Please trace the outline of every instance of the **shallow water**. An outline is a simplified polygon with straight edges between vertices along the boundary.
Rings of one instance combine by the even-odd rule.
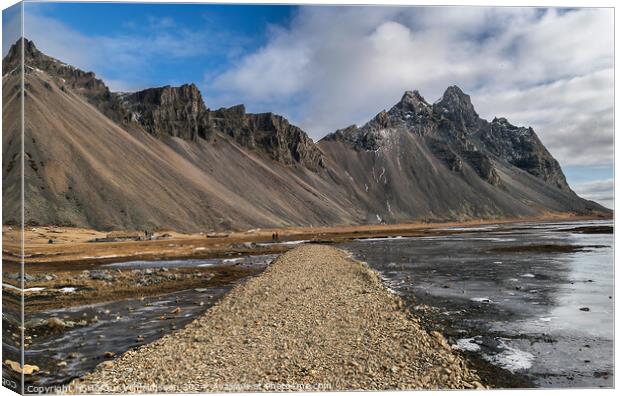
[[[277,254],[266,254],[264,255],[251,255],[212,259],[188,259],[166,260],[160,260],[156,261],[150,260],[141,260],[122,262],[103,265],[100,267],[108,269],[135,269],[158,268],[174,268],[197,267],[203,267],[229,265],[246,266],[256,267],[257,266],[266,266],[278,256]]]
[[[611,221],[588,221],[588,222],[532,224],[525,223],[467,229],[462,227],[448,230],[458,233],[442,236],[359,240],[340,245],[380,272],[391,289],[418,304],[424,304],[437,308],[436,317],[441,318],[452,343],[509,372],[527,376],[536,387],[612,387],[613,380],[613,234],[581,234],[563,231],[577,226],[612,225]],[[493,250],[498,247],[542,245],[598,246],[574,253],[536,252],[527,251],[507,253]]]
[[[192,289],[156,296],[44,311],[27,317],[28,322],[55,317],[66,321],[77,322],[84,321],[86,325],[79,325],[58,333],[42,332],[36,331],[31,344],[25,351],[25,361],[29,364],[36,364],[41,370],[38,374],[28,377],[29,381],[25,385],[27,393],[49,393],[54,391],[52,387],[61,385],[94,369],[96,365],[126,351],[154,341],[175,330],[183,327],[207,310],[237,283],[244,280],[240,280],[222,287],[212,287]],[[141,269],[148,268],[199,267],[205,265],[236,265],[264,269],[277,255],[247,256],[225,259],[203,260],[133,261],[103,266],[109,268],[130,268]],[[19,349],[3,341],[3,354],[5,359],[19,360]],[[3,326],[15,332],[16,319],[3,318]],[[3,373],[7,376],[14,377],[11,373]]]
[[[446,326],[444,332],[452,344],[510,372],[528,376],[537,387],[611,387],[613,381],[613,234],[577,234],[561,230],[587,225],[611,225],[611,222],[577,222],[573,223],[522,224],[446,229],[454,234],[443,236],[374,238],[357,240],[340,246],[378,270],[391,290],[415,301],[414,310],[423,304],[438,308],[436,316]],[[117,355],[155,340],[185,325],[205,311],[233,286],[190,290],[153,297],[49,311],[30,316],[29,319],[56,317],[73,321],[86,320],[90,324],[70,329],[60,334],[37,337],[26,351],[26,362],[39,365],[43,371],[32,378],[38,386],[60,385],[93,369],[97,364],[110,359],[103,354],[110,352]],[[134,261],[112,264],[106,268],[128,268],[191,267],[229,264],[265,268],[277,255],[245,256],[214,260]],[[509,253],[493,251],[496,247],[523,246],[533,244],[600,246],[576,253]],[[3,347],[5,358],[18,360],[18,350],[5,343]],[[96,315],[99,321],[90,323]]]
[[[190,290],[137,300],[130,300],[50,311],[40,314],[32,315],[30,319],[57,317],[67,320],[76,321],[84,320],[89,321],[96,315],[98,322],[69,329],[60,334],[49,335],[36,340],[25,352],[27,362],[36,362],[38,366],[48,372],[37,376],[34,382],[39,386],[55,385],[64,383],[91,370],[102,361],[112,359],[105,353],[120,354],[128,350],[153,341],[174,330],[182,327],[213,305],[232,286],[219,288],[211,288],[201,291]],[[180,312],[174,313],[178,306]]]

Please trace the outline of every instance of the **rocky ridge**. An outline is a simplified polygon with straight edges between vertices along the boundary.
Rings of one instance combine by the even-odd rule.
[[[210,110],[205,104],[199,90],[195,84],[185,84],[178,87],[167,86],[147,89],[129,93],[114,93],[92,72],[86,72],[48,56],[38,50],[32,41],[24,38],[25,73],[41,71],[57,78],[62,89],[68,88],[84,97],[107,117],[122,125],[131,127],[137,125],[156,137],[164,137],[169,136],[189,140],[200,138],[210,140],[216,132],[224,132],[246,148],[266,153],[270,158],[287,165],[300,165],[316,171],[323,167],[323,159],[320,151],[304,131],[288,122],[284,117],[272,113],[258,114],[246,114],[244,106],[235,106],[229,109]],[[17,69],[21,56],[21,40],[12,46],[8,54],[3,60],[3,70],[9,72]]]
[[[378,114],[361,127],[351,126],[335,132],[314,143],[303,130],[274,113],[251,114],[241,105],[213,110],[208,108],[198,88],[192,84],[154,88],[131,93],[113,93],[91,72],[84,72],[39,52],[31,41],[25,40],[25,109],[27,113],[24,146],[25,161],[26,221],[30,224],[57,224],[104,229],[171,229],[188,231],[244,229],[267,227],[334,225],[540,216],[552,213],[610,216],[610,210],[579,197],[568,186],[562,170],[531,128],[517,127],[499,117],[490,122],[480,118],[468,96],[455,86],[449,87],[440,100],[431,105],[416,91],[407,91],[393,107]],[[7,116],[3,121],[3,208],[7,224],[20,221],[10,213],[20,213],[20,174],[21,132],[19,123]],[[3,99],[7,114],[20,112],[21,70],[18,66],[22,43],[18,41],[3,60]]]
[[[381,112],[361,128],[351,126],[326,136],[323,140],[328,141],[338,140],[345,141],[358,150],[374,151],[390,144],[394,134],[408,133],[423,137],[433,154],[443,162],[452,172],[461,172],[464,164],[469,165],[482,178],[494,186],[502,185],[494,164],[495,161],[507,162],[531,174],[560,189],[571,192],[560,166],[544,146],[532,128],[516,127],[512,125],[504,118],[496,118],[491,122],[481,119],[475,110],[470,98],[456,86],[450,86],[438,101],[431,105],[416,91],[407,91],[399,102],[388,111]]]
[[[148,132],[156,137],[171,136],[191,140],[199,138],[208,139],[210,135],[208,128],[209,112],[204,103],[200,92],[195,84],[186,84],[179,87],[166,86],[158,88],[152,88],[132,93],[122,93],[118,94],[123,106],[131,115],[131,120],[140,124]]]
[[[171,136],[191,140],[198,138],[210,140],[216,132],[223,132],[245,147],[265,152],[274,160],[290,165],[298,163],[315,171],[325,166],[325,161],[320,150],[303,130],[289,123],[284,117],[272,113],[248,114],[243,105],[213,111],[207,108],[196,84],[187,84],[177,87],[166,86],[129,93],[112,93],[102,80],[96,78],[94,72],[85,72],[44,54],[37,49],[32,41],[24,38],[24,52],[26,73],[41,70],[61,78],[64,84],[84,96],[101,111],[113,120],[126,123],[132,121],[138,123],[147,131],[156,137]],[[405,129],[418,135],[440,138],[431,143],[437,153],[453,171],[461,170],[463,161],[471,165],[481,177],[493,184],[499,184],[499,179],[492,165],[489,153],[563,190],[571,191],[560,166],[544,146],[532,128],[516,127],[503,118],[496,118],[490,123],[479,117],[469,97],[458,86],[450,86],[436,103],[431,105],[416,91],[406,91],[400,101],[388,111],[381,112],[361,128],[349,127],[326,136],[325,140],[344,138],[357,148],[375,151],[382,141],[389,139],[390,131]],[[15,69],[19,63],[21,47],[20,42],[12,47],[3,61],[3,70]],[[481,144],[477,146],[468,135],[474,135]]]
[[[189,140],[201,138],[211,142],[217,134],[230,137],[238,144],[248,149],[263,153],[273,160],[286,165],[301,165],[315,172],[324,167],[324,160],[319,149],[303,130],[289,123],[284,117],[271,113],[253,114],[245,112],[245,107],[241,105],[213,110],[207,108],[197,87],[193,84],[187,84],[179,87],[169,87],[154,88],[127,94],[120,94],[123,106],[130,112],[133,121],[137,122],[150,133],[158,137],[171,136]]]
[[[70,89],[86,98],[91,104],[108,117],[117,122],[124,123],[128,121],[128,112],[120,102],[116,94],[111,92],[104,82],[96,77],[95,73],[81,70],[49,56],[38,50],[33,42],[24,37],[23,41],[24,61],[24,70],[25,74],[44,72],[56,78],[61,89]],[[2,63],[3,75],[18,72],[21,61],[22,47],[22,40],[18,40],[9,50]]]
[[[288,122],[284,117],[272,113],[248,114],[242,104],[228,109],[221,109],[210,112],[210,120],[209,127],[212,132],[219,132],[232,137],[238,143],[247,148],[261,150],[268,154],[273,160],[289,165],[298,163],[313,171],[317,171],[325,166],[323,156],[320,150],[304,131]]]
[[[494,118],[491,123],[485,123],[477,133],[477,137],[486,149],[493,155],[531,174],[564,191],[571,191],[559,163],[548,151],[531,127],[517,127],[511,124],[504,118]]]

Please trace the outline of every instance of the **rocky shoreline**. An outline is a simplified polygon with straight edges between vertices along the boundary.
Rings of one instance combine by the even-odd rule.
[[[479,377],[463,358],[454,352],[440,333],[425,331],[420,319],[409,312],[399,297],[389,292],[375,272],[362,263],[353,260],[342,250],[320,245],[303,245],[281,256],[262,274],[236,287],[205,314],[183,329],[98,366],[95,371],[69,384],[68,393],[249,391],[288,390],[370,390],[483,388]]]
[[[38,272],[25,273],[25,313],[30,314],[52,309],[59,309],[88,304],[93,304],[132,298],[137,298],[196,288],[210,287],[229,284],[245,277],[257,274],[262,269],[247,266],[233,265],[215,265],[211,267],[165,268],[123,269],[98,269],[78,271]],[[14,279],[19,277],[20,273],[7,273],[7,280],[3,286],[3,292],[8,305],[19,311],[20,284]]]

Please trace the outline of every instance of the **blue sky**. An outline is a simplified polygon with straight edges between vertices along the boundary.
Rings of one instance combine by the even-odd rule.
[[[44,52],[68,63],[96,73],[115,91],[131,91],[153,86],[194,82],[200,87],[208,107],[213,108],[244,103],[250,112],[272,111],[284,115],[309,133],[316,140],[336,129],[353,123],[361,124],[398,101],[404,90],[417,89],[431,103],[439,98],[447,86],[456,84],[468,93],[482,118],[505,117],[515,125],[532,126],[565,170],[571,186],[583,196],[613,205],[613,9],[486,8],[482,7],[369,7],[283,6],[85,3],[27,3],[25,10],[25,34]]]
[[[93,38],[93,45],[73,61],[82,67],[93,67],[101,77],[112,81],[112,88],[129,90],[157,85],[176,84],[188,82],[202,83],[208,73],[218,73],[230,67],[230,61],[265,44],[268,38],[270,26],[286,25],[295,7],[215,5],[207,6],[196,4],[177,5],[173,4],[49,3],[27,3],[25,7],[25,34],[37,43],[43,41],[39,46],[54,48],[54,43],[50,43],[43,37],[36,37],[42,32],[29,28],[42,19],[61,23],[66,30],[78,32],[82,36]],[[126,46],[116,58],[113,53],[106,54],[105,61],[98,61],[97,38],[111,45]],[[127,51],[134,51],[134,56]],[[73,59],[62,59],[69,62]]]

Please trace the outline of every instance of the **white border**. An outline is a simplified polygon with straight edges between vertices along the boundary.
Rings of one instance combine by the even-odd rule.
[[[463,0],[440,1],[392,0],[387,1],[375,0],[325,0],[299,1],[269,0],[265,1],[257,0],[234,0],[206,1],[186,0],[182,1],[174,0],[154,0],[148,1],[127,0],[123,2],[144,3],[201,3],[222,4],[226,3],[239,4],[300,4],[343,5],[413,5],[450,6],[529,7],[613,7],[615,20],[615,2],[607,0],[593,0],[589,1],[571,0],[548,0],[543,2],[529,1],[517,1]],[[528,390],[509,390],[467,391],[467,394],[482,394],[486,395],[507,394],[519,395],[524,394],[569,395],[579,395],[585,392],[600,394],[615,394],[615,389],[592,389],[584,390],[580,389]],[[615,301],[619,284],[617,271],[614,271],[614,319],[617,307]],[[368,394],[370,392],[332,392],[328,394],[343,396]],[[0,0],[1,9],[4,9],[17,3],[15,0]],[[615,86],[618,79],[614,78],[614,137],[615,135],[615,121],[618,115],[618,110],[615,106]],[[620,165],[614,160],[614,180],[620,169]],[[616,378],[618,363],[617,353],[615,354],[614,373],[614,378]],[[619,32],[615,30],[614,46],[617,50]],[[0,395],[8,394],[15,394],[1,386]],[[372,395],[385,395],[394,394],[393,392],[372,392]],[[619,185],[614,182],[614,197],[618,196]],[[398,392],[397,395],[415,395],[419,392]],[[455,391],[433,391],[433,394],[447,394]],[[614,138],[614,158],[619,142]],[[614,247],[618,244],[618,233],[614,233]],[[617,253],[614,248],[614,263],[619,263]],[[618,51],[614,51],[614,64],[617,64]],[[615,327],[615,336],[614,341],[618,339],[619,330]],[[248,395],[257,396],[253,393],[239,393],[238,395]],[[63,0],[67,2],[88,2],[76,0]],[[25,0],[25,2],[43,2],[38,0]],[[23,110],[22,106],[22,133],[23,131]],[[616,203],[619,199],[614,199],[614,211]],[[310,395],[316,395],[316,393],[300,393]],[[22,7],[22,25],[24,15]],[[22,225],[23,223],[23,205],[22,207]],[[3,244],[0,238],[0,249]],[[0,219],[2,210],[0,205]],[[617,225],[614,218],[614,227]]]

